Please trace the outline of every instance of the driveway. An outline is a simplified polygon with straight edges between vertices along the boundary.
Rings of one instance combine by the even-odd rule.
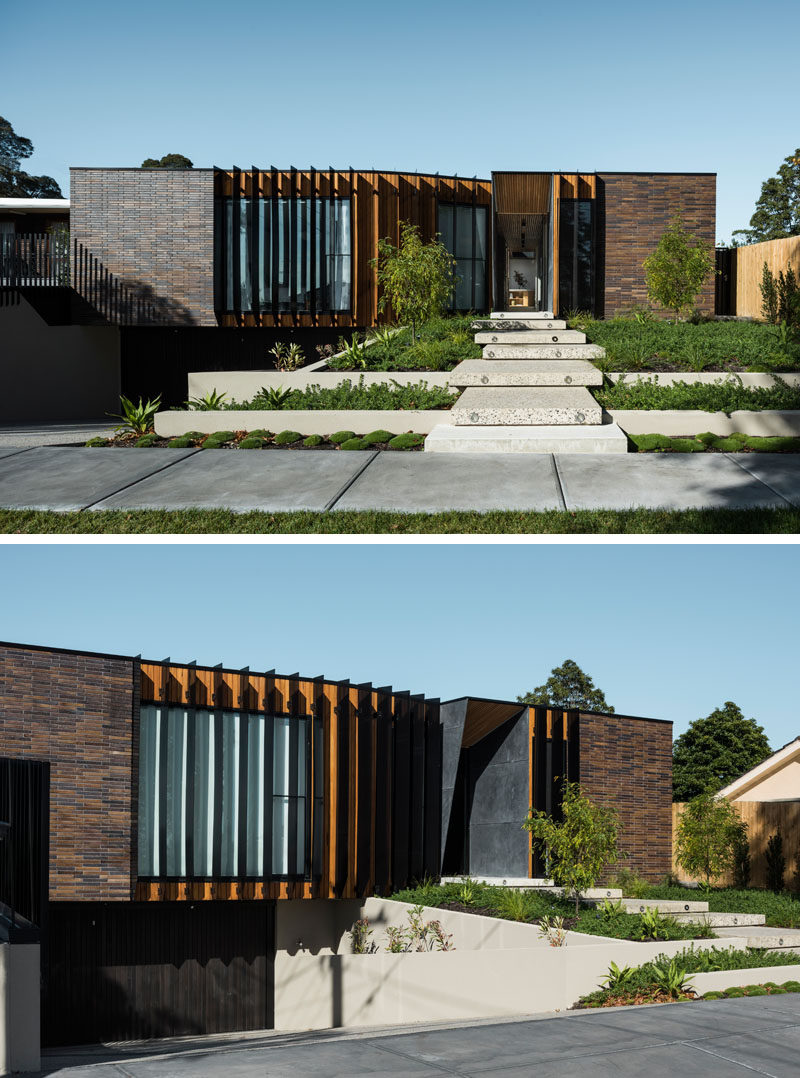
[[[123,1049],[81,1049],[45,1056],[43,1074],[60,1078],[275,1078],[322,1075],[326,1078],[387,1075],[397,1078],[432,1078],[440,1075],[522,1078],[573,1078],[618,1076],[743,1078],[755,1074],[779,1078],[795,1078],[800,1067],[800,994],[535,1016],[517,1020],[359,1032],[328,1031],[300,1034],[262,1033],[127,1046]]]

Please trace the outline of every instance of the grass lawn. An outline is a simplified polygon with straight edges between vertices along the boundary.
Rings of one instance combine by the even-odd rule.
[[[800,509],[710,509],[681,511],[653,510],[604,511],[486,512],[398,513],[374,511],[306,512],[269,513],[265,512],[234,513],[228,510],[130,510],[61,513],[29,510],[0,510],[0,534],[254,534],[273,535],[296,534],[557,534],[796,534],[800,529]]]

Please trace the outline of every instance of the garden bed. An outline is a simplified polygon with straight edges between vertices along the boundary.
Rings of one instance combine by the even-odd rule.
[[[152,433],[141,436],[124,434],[108,439],[97,437],[86,443],[87,447],[136,448],[180,448],[251,450],[336,451],[364,450],[413,451],[423,449],[424,435],[407,431],[396,435],[386,430],[373,430],[361,436],[350,430],[340,430],[324,437],[317,434],[306,436],[295,430],[283,430],[275,433],[265,429],[257,429],[252,431],[242,430],[237,431],[221,430],[210,433],[192,431],[171,438]]]
[[[705,452],[714,453],[800,453],[800,437],[763,437],[749,436],[739,433],[728,436],[716,435],[710,432],[703,432],[696,436],[668,436],[661,434],[629,434],[629,438],[634,444],[639,452],[664,452],[687,453]]]
[[[365,343],[351,340],[349,347],[341,348],[348,343],[341,338],[338,355],[327,357],[321,352],[331,370],[400,371],[450,371],[463,360],[481,358],[482,348],[474,342],[474,331],[470,328],[475,315],[432,319],[418,328],[418,340],[412,341],[410,328],[372,331]]]
[[[661,411],[696,410],[729,414],[738,411],[800,411],[800,385],[783,382],[778,376],[774,386],[745,387],[738,379],[719,379],[710,384],[706,382],[678,383],[667,385],[658,384],[658,375],[648,378],[639,377],[635,382],[621,381],[595,389],[594,394],[598,402],[610,410],[657,410]]]

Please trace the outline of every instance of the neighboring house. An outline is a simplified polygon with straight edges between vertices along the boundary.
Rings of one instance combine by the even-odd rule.
[[[278,340],[295,341],[314,359],[314,347],[392,319],[391,310],[381,313],[374,266],[379,238],[398,239],[401,220],[417,225],[425,241],[438,234],[455,259],[458,280],[449,304],[453,311],[483,311],[516,303],[560,313],[579,308],[604,318],[648,301],[642,265],[675,214],[713,250],[715,231],[715,173],[627,173],[493,172],[490,179],[360,170],[72,168],[70,186],[73,288],[86,304],[71,317],[119,326],[118,354],[125,393],[162,394],[167,404],[184,400],[189,370],[260,369],[269,365],[268,348]],[[714,280],[710,277],[697,305],[708,314],[714,311]],[[42,304],[26,275],[25,303]]]
[[[785,745],[759,764],[719,791],[718,797],[725,797],[734,802],[775,802],[800,801],[800,736]]]
[[[562,780],[579,780],[589,796],[619,809],[628,867],[653,880],[671,869],[671,726],[670,722],[536,707],[468,697],[445,702],[384,687],[291,675],[3,643],[0,650],[0,805],[9,813],[17,870],[13,883],[0,871],[0,899],[42,930],[43,1038],[51,1044],[271,1027],[291,954],[328,947],[352,926],[362,901],[443,873],[512,877],[541,875],[521,825],[531,805],[558,814]]]

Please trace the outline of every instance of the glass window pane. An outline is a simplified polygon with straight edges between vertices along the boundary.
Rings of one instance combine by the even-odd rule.
[[[220,809],[221,815],[221,856],[220,871],[222,878],[238,875],[238,810],[239,746],[239,724],[240,718],[239,714],[222,713],[217,715],[217,721],[222,723],[222,793]]]
[[[456,216],[455,257],[460,258],[472,258],[472,250],[473,214],[471,206],[456,205]]]
[[[142,706],[140,713],[138,836],[138,872],[140,876],[155,876],[159,875],[158,854],[158,835],[159,821],[157,796],[158,784],[159,722],[160,710],[151,706]]]
[[[215,764],[212,714],[206,710],[200,710],[193,715],[195,741],[194,752],[195,758],[193,799],[194,803],[192,836],[194,875],[200,877],[211,877],[213,873],[212,851],[214,814],[216,801],[214,784]]]
[[[475,258],[485,260],[487,248],[488,212],[488,207],[477,207],[475,211],[476,215],[476,241]]]
[[[264,809],[264,735],[265,721],[264,717],[250,715],[248,719],[248,763],[246,872],[248,876],[260,877],[263,873],[263,831]]]
[[[282,876],[288,874],[288,851],[289,811],[290,797],[273,797],[272,846],[272,874]]]
[[[458,259],[456,266],[456,273],[459,279],[456,284],[455,297],[455,308],[461,310],[467,310],[471,307],[472,287],[472,270],[473,264],[471,260],[463,259]]]
[[[453,252],[453,205],[439,204],[438,209],[438,224],[441,243],[446,247],[448,251]]]
[[[289,719],[285,717],[276,717],[274,721],[273,789],[273,795],[288,795],[289,791]]]
[[[186,730],[187,712],[177,709],[171,709],[166,713],[167,731],[167,758],[164,764],[167,772],[166,821],[166,859],[165,874],[170,877],[184,877],[186,873],[185,840],[186,820]]]

